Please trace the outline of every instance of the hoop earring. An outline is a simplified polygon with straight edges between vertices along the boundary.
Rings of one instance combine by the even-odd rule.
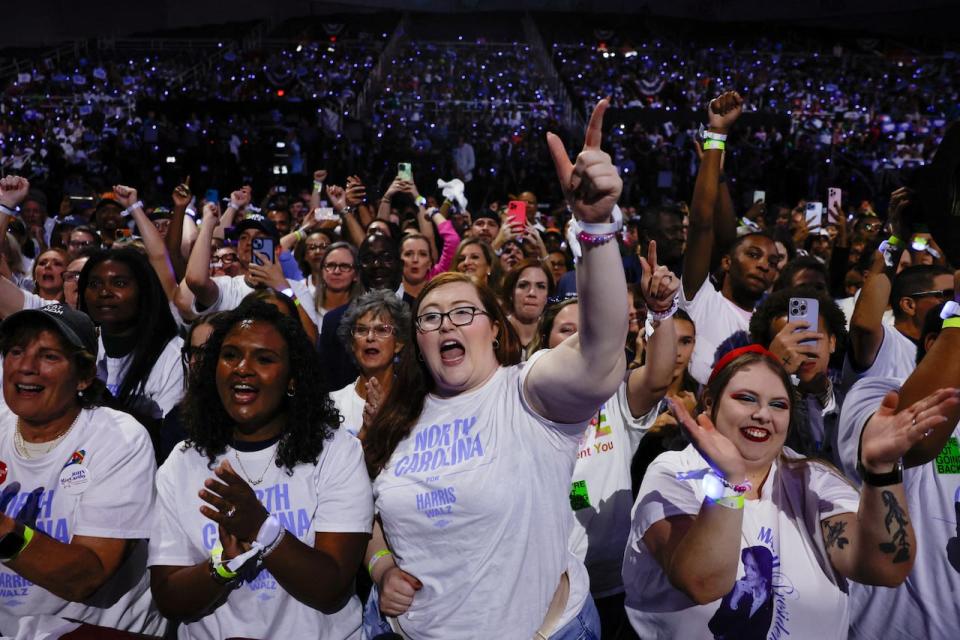
[[[286,396],[291,398],[295,396],[295,388],[293,389],[289,388],[286,392]]]
[[[496,337],[493,342],[493,347],[495,350],[500,348],[500,343],[498,339]]]

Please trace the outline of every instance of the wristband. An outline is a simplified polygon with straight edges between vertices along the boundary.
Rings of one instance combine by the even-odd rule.
[[[891,235],[886,242],[891,246],[896,247],[902,247],[904,242],[895,235]]]
[[[426,198],[421,195],[415,199],[415,202],[419,208],[424,208],[427,202]]]
[[[303,240],[303,233],[298,229],[296,230],[295,230],[293,234],[296,242],[298,243]]]
[[[941,319],[946,320],[953,318],[960,317],[960,303],[954,300],[946,302],[940,314]]]
[[[722,142],[725,142],[727,138],[727,134],[723,134],[709,131],[704,131],[703,136],[705,140],[714,140]]]
[[[715,504],[729,509],[738,510],[743,510],[745,501],[743,495],[736,495],[734,496],[729,496],[710,500]]]
[[[703,146],[703,151],[712,150],[725,150],[725,142],[721,140],[709,139],[705,139]]]
[[[648,306],[648,316],[652,321],[659,322],[669,318],[675,314],[679,307],[679,293],[674,296],[670,307],[663,311],[658,312]]]
[[[262,553],[259,558],[263,559],[270,555],[280,544],[286,532],[285,529],[275,515],[270,515],[264,522],[258,532],[254,545],[262,548]]]
[[[223,563],[222,558],[223,547],[218,540],[211,551],[211,555],[209,561],[210,576],[214,581],[223,586],[231,586],[238,582],[238,573],[231,570]]]
[[[323,184],[323,182],[319,181],[314,181],[313,183],[314,191],[320,193],[318,192],[322,192]]]
[[[0,204],[0,211],[12,217],[19,217],[20,207],[11,208],[5,205]]]
[[[393,554],[389,549],[382,549],[373,554],[367,566],[368,572],[372,580],[372,572],[374,567],[378,561],[384,557]]]
[[[952,317],[945,320],[942,325],[942,329],[953,328],[960,328],[960,317]]]
[[[583,251],[581,242],[590,246],[598,246],[608,243],[623,227],[623,216],[619,206],[615,204],[612,210],[613,223],[588,223],[579,221],[575,217],[571,219],[567,227],[566,237],[568,245],[576,262],[582,261]]]
[[[122,211],[121,215],[124,217],[130,216],[135,209],[143,209],[143,204],[142,200],[138,200]]]
[[[6,542],[8,537],[11,544],[18,545],[7,557],[0,558],[0,562],[5,563],[13,562],[27,547],[31,542],[34,537],[35,532],[31,527],[24,525],[22,535],[15,530],[3,536],[2,540]]]
[[[738,496],[742,497],[747,492],[752,489],[752,484],[746,479],[741,484],[732,484],[725,478],[711,469],[703,476],[703,489],[706,496],[716,503],[720,499]]]

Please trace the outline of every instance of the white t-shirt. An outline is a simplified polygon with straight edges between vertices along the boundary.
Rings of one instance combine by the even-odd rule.
[[[167,344],[154,364],[148,377],[142,393],[137,402],[137,409],[145,414],[160,420],[182,399],[184,392],[183,368],[181,358],[183,339],[175,335]],[[131,355],[120,358],[108,357],[101,337],[99,343],[99,353],[97,365],[97,377],[103,381],[112,394],[116,395],[124,379]]]
[[[630,528],[630,513],[633,503],[631,469],[632,459],[643,436],[658,417],[659,403],[647,414],[639,418],[632,418],[627,397],[627,383],[626,378],[614,396],[602,405],[581,437],[570,492],[570,504],[574,511],[574,526],[569,543],[570,550],[584,561],[589,575],[592,594],[596,597],[605,597],[623,592],[621,573],[623,554]]]
[[[623,574],[628,618],[641,639],[680,638],[687,640],[725,638],[778,640],[786,638],[846,639],[849,612],[844,580],[834,573],[823,543],[820,522],[827,517],[858,510],[859,496],[855,489],[828,468],[815,462],[802,463],[786,468],[775,461],[758,500],[745,501],[741,542],[741,560],[738,564],[738,584],[748,585],[743,557],[751,557],[760,577],[746,595],[733,602],[736,586],[728,595],[709,604],[699,605],[673,586],[654,557],[647,550],[642,538],[651,525],[671,516],[698,514],[704,497],[701,478],[709,467],[692,445],[682,451],[662,453],[647,469],[634,510],[632,529],[624,559]],[[788,456],[797,456],[791,450],[784,449]]]
[[[749,331],[749,324],[752,312],[745,311],[726,298],[715,288],[707,278],[692,300],[687,300],[681,287],[680,307],[689,314],[696,328],[696,342],[689,366],[690,373],[700,384],[706,384],[712,369],[716,349],[724,340],[737,331]]]
[[[568,492],[577,452],[577,444],[587,422],[570,425],[555,423],[535,414],[523,398],[523,385],[527,372],[545,351],[536,353],[527,364],[501,368],[481,387],[444,400],[429,394],[420,417],[409,436],[399,443],[385,468],[374,481],[374,495],[386,538],[400,568],[423,582],[409,610],[397,620],[406,634],[419,640],[530,638],[539,629],[563,573],[568,572],[571,590],[557,629],[577,615],[589,594],[589,579],[582,562],[567,549],[573,519]]]
[[[918,638],[937,640],[956,639],[960,634],[960,443],[960,425],[958,425],[939,456],[933,461],[922,466],[904,469],[903,477],[908,509],[917,541],[917,553],[914,566],[904,583],[894,589],[850,583],[851,619],[850,638],[904,640]],[[859,449],[860,434],[888,391],[901,389],[904,378],[866,378],[857,383],[846,397],[840,417],[841,455],[846,473],[855,468]]]
[[[873,364],[865,370],[857,371],[852,364],[849,352],[844,358],[841,387],[846,390],[852,387],[858,380],[868,377],[892,377],[905,378],[912,374],[916,366],[917,345],[905,336],[898,329],[882,324],[883,334],[883,339]]]
[[[355,388],[359,379],[338,390],[330,393],[330,397],[343,419],[340,427],[345,429],[352,435],[357,436],[362,426],[363,420],[363,410],[365,403],[364,399],[360,397]]]
[[[275,465],[273,458],[277,444],[255,452],[237,452],[231,447],[213,463],[215,467],[225,457],[243,477],[243,467],[258,475],[266,468],[262,483],[253,488],[264,507],[279,519],[289,534],[312,547],[319,532],[367,533],[371,531],[373,512],[371,489],[359,441],[338,428],[331,439],[326,440],[317,464],[298,464],[291,475]],[[179,626],[179,639],[244,637],[255,638],[313,638],[358,640],[361,636],[361,605],[356,595],[338,612],[326,615],[300,602],[285,591],[265,567],[254,580],[229,593],[227,601],[213,612],[198,620]],[[198,509],[203,503],[197,495],[205,480],[213,476],[207,457],[180,445],[176,446],[156,475],[158,498],[150,544],[149,566],[191,566],[208,559],[218,537],[218,525],[202,515]],[[238,454],[244,467],[237,463]]]
[[[128,414],[105,408],[84,410],[70,432],[52,451],[37,458],[24,459],[15,451],[14,438],[16,417],[8,412],[0,428],[0,469],[3,512],[65,544],[75,535],[139,541],[115,574],[86,602],[73,604],[24,579],[4,565],[0,565],[0,634],[20,638],[34,638],[62,624],[65,618],[138,633],[161,634],[165,623],[152,604],[146,567],[148,528],[155,501],[153,478],[155,470],[154,453],[147,431]]]
[[[239,306],[243,299],[255,290],[247,284],[243,275],[236,276],[217,276],[210,278],[217,287],[218,294],[216,300],[202,311],[197,308],[197,299],[192,300],[191,311],[198,316],[207,315],[218,312],[232,310]]]

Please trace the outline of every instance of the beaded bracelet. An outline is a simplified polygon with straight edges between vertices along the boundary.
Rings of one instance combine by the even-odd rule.
[[[648,317],[655,322],[659,322],[671,317],[675,314],[679,307],[679,293],[674,296],[670,307],[663,311],[658,312],[648,307]]]

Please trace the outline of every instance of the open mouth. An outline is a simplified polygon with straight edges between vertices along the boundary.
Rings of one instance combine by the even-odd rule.
[[[234,401],[238,404],[248,404],[254,401],[258,395],[258,389],[251,385],[243,383],[238,383],[231,387],[233,394]]]
[[[365,357],[370,358],[374,358],[380,355],[381,351],[378,347],[367,347],[362,352]]]
[[[458,364],[462,362],[465,355],[465,348],[458,340],[445,340],[440,347],[440,354],[442,363],[449,366]]]
[[[41,385],[29,384],[16,384],[15,387],[18,394],[25,397],[35,397],[44,391],[45,387]]]
[[[770,439],[771,433],[766,429],[759,427],[752,426],[750,427],[744,427],[740,429],[741,434],[748,440],[752,442],[762,443]]]

